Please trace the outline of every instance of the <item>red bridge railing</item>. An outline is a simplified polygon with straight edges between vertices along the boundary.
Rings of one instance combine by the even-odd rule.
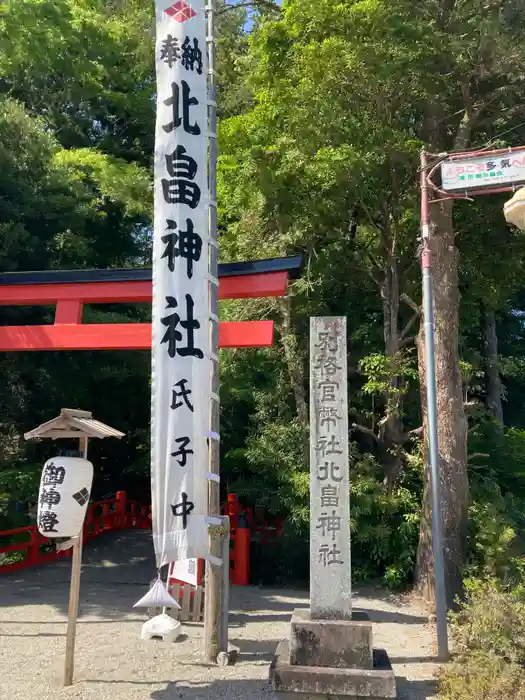
[[[252,541],[259,541],[266,546],[283,535],[283,522],[276,518],[271,525],[267,520],[262,509],[242,508],[236,494],[229,494],[227,502],[223,507],[223,513],[230,516],[230,580],[235,585],[248,585],[250,569],[250,545]],[[71,556],[73,548],[63,551],[56,551],[53,541],[39,534],[36,524],[0,532],[0,574],[19,570]],[[119,491],[114,498],[99,501],[89,505],[83,530],[83,543],[88,542],[106,532],[123,529],[151,529],[150,507],[128,499],[125,491]],[[9,555],[19,552],[24,553],[23,557],[15,561],[9,561]],[[203,567],[201,562],[199,578],[202,579]]]
[[[119,491],[114,498],[96,502],[89,505],[83,530],[83,543],[88,542],[103,533],[114,530],[123,529],[147,529],[151,528],[150,507],[128,499],[125,491]],[[22,559],[3,564],[0,560],[0,573],[14,572],[32,566],[71,556],[72,549],[64,551],[55,551],[52,541],[40,534],[36,525],[22,527],[0,532],[0,555],[4,555],[3,559],[14,553],[19,552],[26,553]],[[10,543],[4,544],[7,539]]]

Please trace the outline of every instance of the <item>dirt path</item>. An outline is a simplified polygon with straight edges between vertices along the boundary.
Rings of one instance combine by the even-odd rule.
[[[0,697],[9,700],[63,700],[70,697],[90,700],[275,700],[267,684],[269,662],[279,640],[287,636],[290,617],[294,607],[308,607],[307,593],[252,587],[231,589],[230,641],[241,650],[237,663],[229,668],[211,667],[201,662],[202,630],[201,625],[185,625],[183,640],[168,648],[154,642],[147,644],[140,640],[139,633],[145,615],[132,609],[132,605],[143,595],[154,572],[149,535],[140,531],[106,536],[85,552],[81,592],[81,616],[79,620],[74,687],[67,689],[61,688],[67,605],[69,562],[48,566],[0,577]],[[374,644],[388,650],[398,681],[398,697],[404,700],[429,700],[434,697],[432,680],[436,667],[432,660],[433,635],[426,622],[426,614],[414,602],[375,591],[356,590],[355,606],[368,611],[374,624]]]

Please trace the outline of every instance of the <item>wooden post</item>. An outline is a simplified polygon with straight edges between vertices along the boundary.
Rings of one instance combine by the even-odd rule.
[[[229,599],[229,570],[230,534],[230,520],[227,515],[222,518],[224,529],[222,540],[222,557],[223,561],[222,574],[222,596],[221,619],[220,646],[220,651],[227,654],[228,650],[228,645]]]
[[[219,369],[218,356],[219,350],[218,255],[217,218],[217,186],[216,179],[217,157],[216,130],[216,95],[214,5],[214,0],[206,0],[207,28],[208,82],[209,103],[208,112],[209,134],[209,163],[208,172],[209,194],[209,237],[210,241],[209,270],[210,275],[209,292],[210,331],[212,360],[211,385],[213,394],[210,410],[210,431],[215,437],[209,439],[209,471],[216,476],[220,474],[219,457]],[[204,657],[209,662],[216,662],[221,651],[221,622],[222,576],[221,567],[207,562],[206,566],[204,632]],[[209,481],[208,516],[220,517],[220,485],[218,481]],[[209,547],[211,555],[221,559],[222,537],[215,532],[209,537]],[[230,562],[223,562],[222,566],[228,566]]]
[[[68,622],[66,644],[66,650],[64,680],[64,686],[71,686],[73,682],[75,644],[76,638],[76,627],[78,612],[81,570],[82,548],[82,529],[78,536],[74,538],[70,590],[68,613]],[[87,436],[79,439],[80,451],[84,459],[87,459],[88,440]]]
[[[216,662],[220,651],[227,651],[227,649],[221,649],[221,604],[222,574],[221,567],[206,561],[204,634],[204,657],[209,662]],[[219,484],[211,481],[209,485],[209,515],[216,516],[220,515],[220,501]],[[219,441],[209,439],[210,473],[219,474]],[[213,534],[209,540],[210,552],[214,557],[221,558],[222,540],[221,535]],[[217,431],[219,419],[219,403],[212,400],[212,430]],[[229,567],[229,560],[222,563],[222,567]]]

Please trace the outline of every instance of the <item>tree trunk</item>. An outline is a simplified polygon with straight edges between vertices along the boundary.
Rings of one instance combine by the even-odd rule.
[[[439,457],[441,492],[441,509],[445,566],[445,576],[448,605],[452,606],[455,596],[461,591],[469,497],[469,488],[467,470],[467,422],[464,411],[458,345],[459,312],[458,263],[459,254],[456,247],[452,219],[452,205],[450,201],[436,201],[431,204],[431,221],[432,233],[430,241],[433,279]],[[431,534],[431,486],[428,460],[425,458],[424,492],[416,572],[416,580],[421,594],[428,600],[434,600],[434,579]],[[428,436],[426,402],[424,327],[422,323],[418,339],[419,370],[420,376],[424,433]]]
[[[483,314],[485,363],[486,405],[489,412],[491,413],[498,425],[498,429],[502,432],[503,428],[502,385],[500,375],[497,331],[494,311],[488,307],[483,307]]]
[[[389,388],[385,395],[385,414],[381,422],[379,438],[384,449],[385,485],[388,489],[393,488],[402,471],[403,463],[400,447],[404,440],[404,425],[401,417],[402,411],[402,400],[400,390],[402,381],[401,377],[395,375],[391,378]],[[399,313],[399,286],[397,260],[390,250],[385,260],[384,276],[380,288],[383,311],[383,319],[385,354],[393,363],[400,348]]]
[[[289,375],[291,380],[298,417],[302,426],[308,432],[309,424],[309,413],[306,398],[303,363],[298,351],[298,344],[296,335],[292,326],[291,309],[291,296],[286,296],[280,303],[282,313],[281,340]]]

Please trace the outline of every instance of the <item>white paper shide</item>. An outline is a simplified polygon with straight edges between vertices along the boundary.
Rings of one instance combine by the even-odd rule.
[[[206,434],[209,429],[210,383],[210,354],[208,284],[208,217],[207,138],[208,122],[205,13],[203,0],[180,1],[156,0],[157,31],[156,50],[157,84],[157,114],[155,156],[155,216],[153,262],[152,361],[152,516],[153,538],[158,568],[175,560],[206,556],[208,549],[207,495],[207,475],[208,452]]]

